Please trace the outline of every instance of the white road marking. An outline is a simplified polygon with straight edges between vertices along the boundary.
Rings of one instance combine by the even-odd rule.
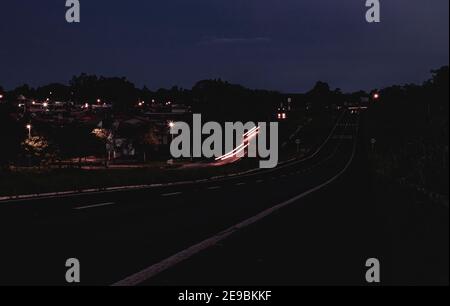
[[[261,179],[259,180],[257,180],[256,183],[259,183],[257,184],[262,183],[265,181]]]
[[[91,194],[106,194],[118,192],[126,190],[133,190],[157,188],[166,186],[163,184],[154,184],[150,185],[130,186],[114,187],[110,187],[103,190],[98,189],[94,190],[84,190],[81,192],[77,191],[61,192],[48,195],[42,194],[34,196],[30,195],[13,197],[13,196],[0,198],[0,204],[21,202],[26,201],[32,201],[46,199],[64,198],[73,197],[78,197]],[[271,173],[271,172],[309,160],[316,156],[328,142],[339,125],[346,112],[345,110],[337,120],[337,122],[331,131],[328,137],[318,149],[310,156],[296,161],[292,164],[285,164],[276,168],[264,171],[265,172],[258,172],[251,170],[244,173],[240,173],[232,176],[234,177],[238,176],[245,177],[257,175],[261,173]],[[179,182],[175,183],[171,185],[185,185],[204,182],[209,180],[193,180],[195,181]],[[222,181],[227,179],[222,177],[217,179],[217,181]],[[288,163],[295,160],[295,158],[288,161]],[[277,178],[273,177],[273,181]]]
[[[166,197],[176,196],[182,194],[182,192],[175,192],[171,193],[166,193],[161,195],[161,196]]]
[[[206,189],[210,190],[214,190],[221,189],[221,186],[212,186],[214,187],[209,187]]]
[[[116,203],[112,202],[107,202],[109,203],[103,203],[90,205],[86,206],[79,207],[73,208],[76,210],[82,210],[86,209],[102,207],[107,206],[113,205]]]
[[[224,240],[239,230],[249,226],[279,210],[294,203],[299,200],[317,191],[318,191],[332,183],[342,176],[348,169],[352,163],[356,153],[357,143],[355,140],[352,154],[346,166],[336,175],[325,182],[297,196],[264,211],[258,214],[215,235],[172,256],[122,280],[112,285],[115,286],[136,286],[148,280],[162,272],[188,259],[204,250],[209,248]]]
[[[237,182],[236,186],[242,186],[247,184],[243,182],[242,182],[238,183]]]

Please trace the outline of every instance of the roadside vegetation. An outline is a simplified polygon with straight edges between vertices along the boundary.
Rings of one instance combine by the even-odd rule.
[[[421,85],[414,85],[394,86],[380,90],[380,100],[370,108],[368,115],[369,135],[367,140],[370,147],[370,155],[374,169],[377,174],[394,181],[420,189],[429,194],[439,194],[448,197],[449,182],[449,73],[448,66],[431,72],[433,77]]]

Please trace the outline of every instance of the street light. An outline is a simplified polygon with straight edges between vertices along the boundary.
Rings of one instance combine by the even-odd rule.
[[[373,96],[374,99],[377,100],[380,98],[380,97],[379,93],[375,93]]]
[[[31,124],[27,124],[26,127],[28,131],[28,137],[31,138],[31,131],[32,127]]]
[[[172,138],[172,142],[174,138],[174,133],[173,135],[172,130],[175,126],[175,123],[172,121],[170,121],[169,123],[170,133]]]

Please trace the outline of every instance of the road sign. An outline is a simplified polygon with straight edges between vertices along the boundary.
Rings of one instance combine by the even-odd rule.
[[[372,138],[371,141],[372,150],[374,153],[375,149],[375,146],[377,142],[378,141],[374,138]]]
[[[297,155],[300,151],[300,147],[301,141],[300,139],[296,139],[295,141],[297,148]]]

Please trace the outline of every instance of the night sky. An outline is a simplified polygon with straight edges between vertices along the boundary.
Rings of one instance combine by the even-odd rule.
[[[67,83],[73,75],[84,72],[108,76],[125,76],[138,86],[147,85],[151,90],[176,85],[190,89],[198,79],[219,78],[253,88],[272,89],[288,92],[303,92],[310,89],[317,80],[328,81],[332,87],[339,87],[346,91],[367,89],[411,82],[421,82],[429,77],[429,70],[448,64],[449,50],[449,0],[381,0],[382,12],[380,24],[368,24],[365,20],[365,0],[136,0],[132,1],[92,0],[81,0],[81,24],[68,24],[65,20],[65,0],[2,0],[0,6],[0,85],[8,89],[24,83],[37,86],[53,82]]]

